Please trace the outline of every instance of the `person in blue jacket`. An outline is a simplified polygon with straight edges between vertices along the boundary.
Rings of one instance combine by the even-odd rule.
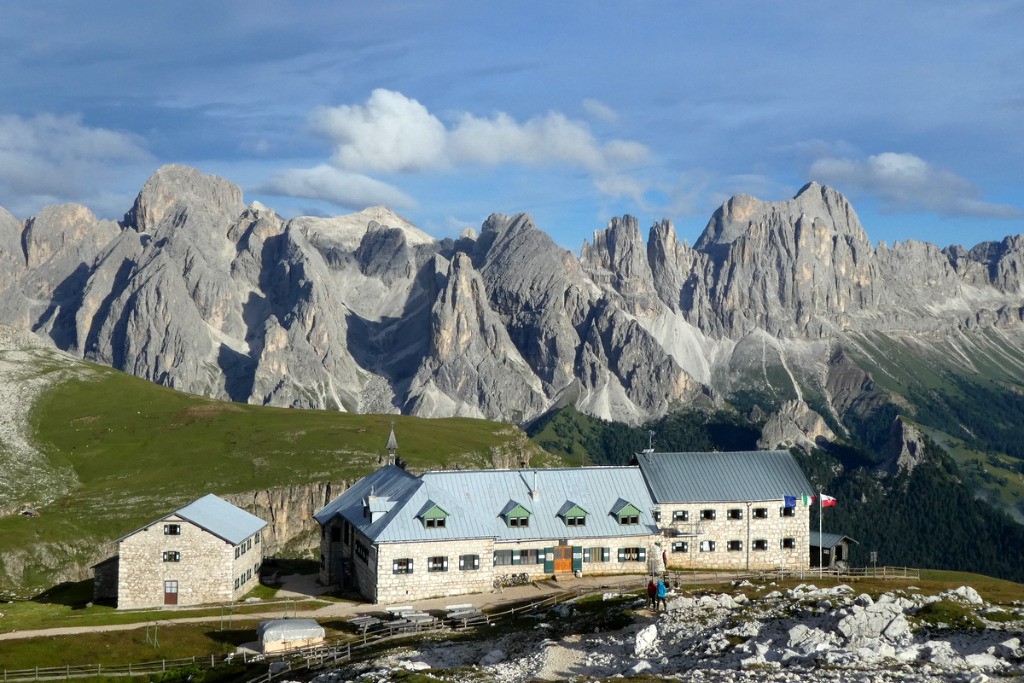
[[[667,610],[667,587],[662,579],[659,578],[657,582],[657,590],[656,588],[657,602],[655,608],[661,607]]]

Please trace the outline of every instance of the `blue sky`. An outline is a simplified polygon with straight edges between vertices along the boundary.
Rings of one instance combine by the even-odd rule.
[[[81,2],[5,3],[0,22],[0,204],[22,219],[49,203],[80,202],[104,217],[121,218],[147,177],[162,163],[186,163],[240,184],[248,201],[259,200],[286,216],[342,214],[383,202],[439,238],[479,225],[489,213],[528,211],[560,244],[574,251],[615,214],[638,215],[642,226],[669,217],[682,238],[694,243],[714,209],[735,192],[782,201],[811,179],[831,185],[850,197],[872,241],[918,240],[967,246],[1024,230],[1024,1],[938,2],[518,2]]]

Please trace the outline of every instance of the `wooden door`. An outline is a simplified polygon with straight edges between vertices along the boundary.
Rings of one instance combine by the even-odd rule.
[[[164,605],[178,605],[178,582],[169,580],[164,582]]]
[[[564,545],[566,546],[556,546],[553,548],[554,552],[554,573],[572,573],[572,546]]]

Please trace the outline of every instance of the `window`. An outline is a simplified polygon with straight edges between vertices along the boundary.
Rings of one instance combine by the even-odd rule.
[[[252,547],[253,540],[251,537],[247,540],[245,550],[247,551],[251,549]]]
[[[732,520],[743,520],[743,510],[738,508],[727,509],[727,519]]]
[[[785,517],[795,517],[795,507],[784,507],[780,509],[780,516]]]
[[[646,560],[646,552],[644,548],[638,547],[629,547],[625,548],[620,548],[618,552],[618,562],[642,562]]]
[[[637,525],[639,522],[639,516],[634,514],[625,514],[619,517],[619,521],[620,525]]]
[[[240,586],[240,580],[237,578],[235,578],[234,581],[234,589],[236,589],[237,590]]]
[[[689,516],[687,510],[674,510],[672,520],[674,522],[688,522]]]
[[[567,526],[585,526],[586,522],[586,518],[583,516],[571,516],[566,518],[566,522]]]
[[[541,564],[545,560],[538,549],[526,549],[519,551],[518,561],[516,561],[515,553],[513,553],[513,564],[538,564],[538,560]]]
[[[163,551],[163,562],[180,562],[180,551]]]
[[[494,566],[512,565],[512,550],[498,550],[494,552]]]
[[[743,542],[739,540],[731,540],[727,542],[727,551],[743,551]]]
[[[511,527],[529,527],[529,516],[508,516],[508,525]]]
[[[442,517],[436,518],[426,518],[424,521],[425,527],[430,528],[442,528],[446,526],[446,519]]]
[[[331,542],[341,542],[341,528],[337,526],[331,526]]]
[[[768,543],[767,539],[754,539],[752,546],[753,551],[768,551]]]
[[[796,538],[783,538],[781,544],[783,549],[796,549]]]
[[[711,521],[716,519],[716,511],[713,509],[705,509],[700,512],[701,520],[707,521]]]
[[[764,519],[768,518],[768,508],[765,507],[753,508],[752,514],[753,518],[758,519]]]
[[[604,547],[591,547],[583,549],[583,562],[606,562],[610,561],[610,548]]]
[[[367,546],[361,542],[357,541],[355,544],[355,554],[359,559],[367,564],[369,555],[369,550]]]
[[[393,574],[413,574],[413,560],[410,558],[398,558],[393,560]]]
[[[470,571],[479,569],[479,555],[471,554],[460,555],[459,560],[459,569],[462,571]]]
[[[705,540],[700,542],[700,552],[714,552],[716,544],[714,540]]]
[[[163,528],[164,535],[178,536],[181,532],[181,524],[165,524]]]
[[[672,543],[671,547],[672,553],[684,553],[688,552],[688,542],[684,541],[677,541]]]
[[[660,523],[661,519],[661,512],[658,510],[656,510],[652,512],[653,518],[655,523]]]
[[[261,538],[261,534],[260,532],[256,532],[253,538],[254,538],[254,542],[259,545]]]
[[[448,560],[447,556],[432,556],[427,558],[427,572],[444,572],[448,571]]]

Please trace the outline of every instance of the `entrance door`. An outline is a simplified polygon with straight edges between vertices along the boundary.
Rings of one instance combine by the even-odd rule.
[[[164,582],[164,605],[178,605],[178,581],[171,581],[169,580]]]
[[[563,546],[556,546],[553,548],[554,554],[554,573],[572,573],[572,546],[565,545]]]

